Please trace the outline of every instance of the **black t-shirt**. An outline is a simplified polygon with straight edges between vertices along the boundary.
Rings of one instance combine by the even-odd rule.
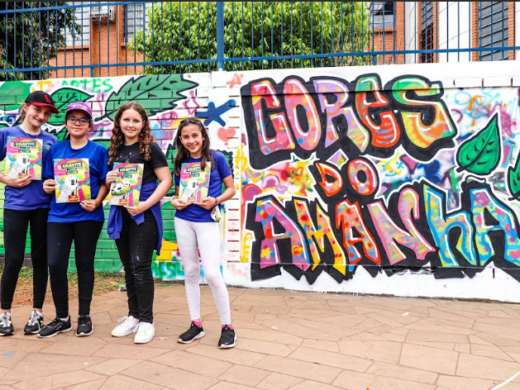
[[[140,154],[139,147],[139,141],[129,146],[122,145],[117,148],[113,162],[141,163],[144,164],[143,177],[142,183],[145,184],[152,181],[158,181],[154,171],[155,168],[164,167],[168,167],[168,162],[162,150],[156,143],[152,142],[149,144],[150,148],[150,160],[145,161],[144,156]],[[113,169],[113,165],[112,163],[111,169]]]

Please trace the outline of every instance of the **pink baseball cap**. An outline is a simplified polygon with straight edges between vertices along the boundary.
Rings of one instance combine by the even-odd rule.
[[[86,114],[89,119],[92,119],[92,112],[91,107],[87,103],[81,102],[77,102],[69,104],[66,110],[66,117],[70,111],[80,111]]]

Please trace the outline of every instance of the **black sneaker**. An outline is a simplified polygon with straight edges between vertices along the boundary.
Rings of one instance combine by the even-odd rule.
[[[10,312],[5,312],[0,315],[0,336],[4,336],[13,335],[14,333],[14,328],[12,324]]]
[[[234,330],[228,327],[228,325],[225,325],[222,329],[222,331],[220,339],[218,343],[219,348],[225,349],[234,347],[236,342],[236,335]]]
[[[53,337],[59,333],[67,332],[72,329],[70,318],[69,316],[67,321],[61,320],[60,318],[56,318],[50,323],[42,329],[40,331],[38,334],[38,337],[43,338],[48,338]]]
[[[198,326],[194,323],[192,322],[189,329],[185,332],[179,336],[178,341],[180,343],[188,344],[195,340],[204,336],[205,334],[203,328]]]
[[[78,318],[78,325],[76,333],[76,336],[80,337],[87,336],[91,335],[93,332],[93,327],[91,319],[89,315],[80,315]]]
[[[25,326],[24,331],[24,335],[36,334],[43,328],[44,324],[44,320],[43,315],[42,313],[35,310],[33,310],[33,311],[30,318]]]

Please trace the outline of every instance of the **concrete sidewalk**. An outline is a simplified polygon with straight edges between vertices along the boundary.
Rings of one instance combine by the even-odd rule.
[[[31,307],[19,307],[12,311],[16,332],[15,336],[0,338],[0,389],[123,389],[236,390],[257,389],[326,390],[338,389],[361,390],[470,390],[491,389],[507,381],[520,371],[520,305],[443,300],[341,295],[274,290],[253,290],[230,288],[233,318],[238,337],[237,346],[230,350],[221,350],[216,346],[220,333],[220,326],[209,288],[202,287],[202,310],[206,337],[187,345],[178,344],[175,339],[190,325],[183,285],[173,285],[156,289],[155,314],[156,337],[150,344],[134,345],[132,336],[118,340],[109,335],[119,318],[126,315],[126,292],[113,292],[94,298],[92,308],[94,334],[86,338],[75,337],[77,305],[72,304],[73,331],[47,340],[23,335],[22,329],[31,311]],[[520,375],[499,389],[520,390]],[[53,318],[54,308],[46,303],[46,323]]]

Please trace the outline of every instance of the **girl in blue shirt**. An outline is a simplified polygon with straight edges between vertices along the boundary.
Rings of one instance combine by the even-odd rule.
[[[47,220],[50,204],[50,196],[43,191],[43,180],[35,180],[27,175],[19,175],[17,179],[12,179],[0,173],[0,182],[5,184],[4,219],[4,232],[5,264],[1,280],[0,294],[1,298],[0,321],[0,336],[14,335],[14,328],[11,319],[10,312],[20,270],[23,264],[28,227],[30,224],[31,248],[31,255],[33,271],[33,310],[31,316],[24,329],[25,334],[37,334],[43,325],[43,318],[42,309],[45,297],[48,278],[47,261]],[[47,123],[53,113],[59,113],[51,96],[43,91],[36,91],[28,95],[21,109],[21,125],[0,130],[0,162],[6,157],[6,145],[10,137],[19,137],[32,140],[38,140],[42,142],[42,167],[45,163],[50,146],[57,142],[56,137],[41,130],[41,126]]]
[[[78,277],[79,301],[79,315],[76,336],[87,336],[93,333],[93,325],[89,314],[94,284],[94,261],[97,243],[104,221],[102,202],[108,191],[104,181],[106,177],[108,154],[105,147],[88,140],[87,133],[92,127],[92,111],[88,104],[81,102],[69,104],[66,113],[66,127],[70,138],[51,147],[43,175],[47,179],[43,186],[46,193],[53,194],[57,187],[54,172],[54,160],[67,158],[72,159],[88,159],[89,169],[91,200],[86,200],[79,203],[57,203],[54,195],[52,199],[48,220],[48,258],[52,295],[56,310],[56,318],[39,332],[38,336],[43,338],[52,337],[62,332],[66,332],[72,329],[69,313],[67,272],[71,247],[73,240],[75,245],[75,259]]]
[[[170,203],[177,209],[175,216],[175,228],[178,245],[185,275],[185,288],[191,320],[190,328],[178,337],[178,343],[189,343],[205,335],[201,324],[199,274],[200,276],[199,253],[201,258],[205,278],[212,292],[220,317],[222,327],[221,334],[218,344],[219,348],[231,348],[235,346],[236,335],[231,322],[229,295],[220,268],[221,247],[220,240],[219,225],[212,216],[218,205],[232,198],[236,192],[231,171],[223,154],[210,150],[210,139],[201,121],[195,118],[187,118],[180,122],[177,132],[175,143],[178,151],[174,162],[175,184],[175,195]],[[210,165],[210,174],[208,196],[199,203],[193,203],[178,198],[180,181],[180,174],[183,163],[200,163],[202,171]],[[226,189],[222,194],[223,183]]]

